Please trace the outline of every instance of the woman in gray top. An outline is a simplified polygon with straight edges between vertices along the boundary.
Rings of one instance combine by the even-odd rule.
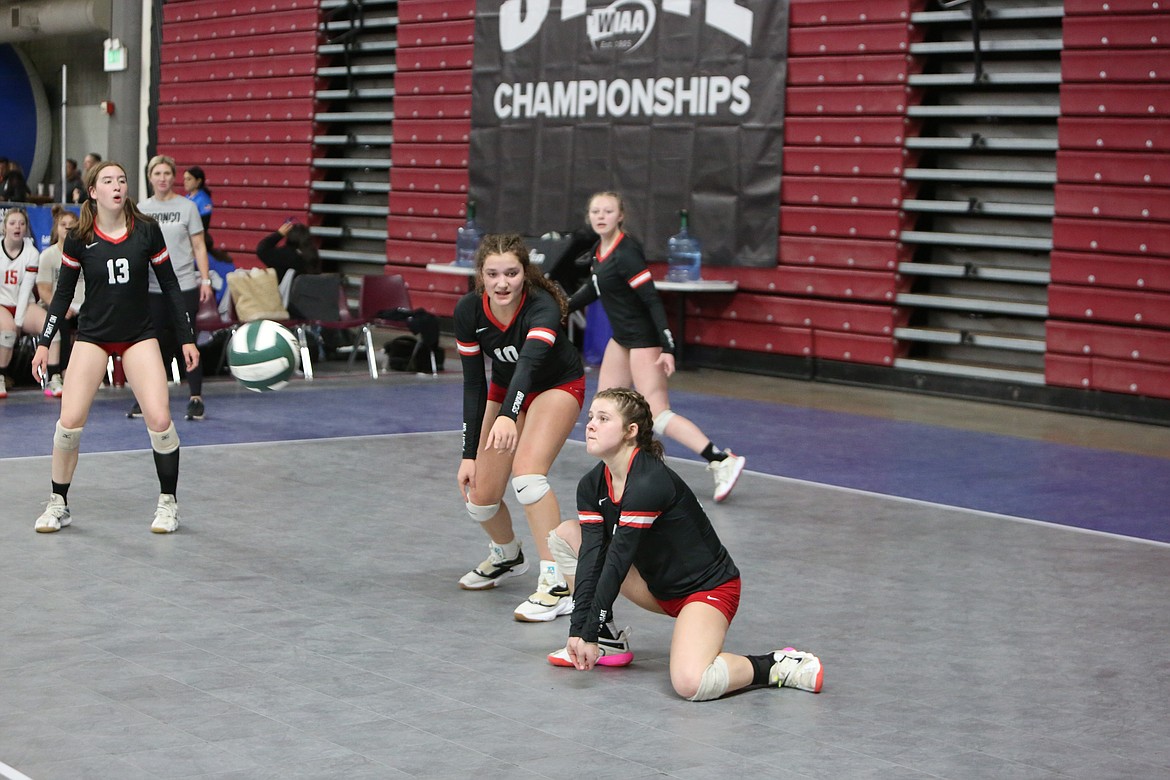
[[[200,302],[213,298],[203,224],[196,204],[173,190],[176,176],[175,160],[167,156],[157,155],[151,159],[147,167],[147,173],[154,195],[137,205],[144,214],[152,216],[160,225],[180,286],[191,322],[195,322]],[[169,366],[173,357],[179,354],[179,345],[168,303],[155,277],[150,276],[150,306],[165,366]],[[205,415],[205,406],[201,395],[203,375],[200,365],[185,373],[191,396],[186,411],[186,420],[202,420]],[[127,416],[140,417],[142,412],[136,402]]]

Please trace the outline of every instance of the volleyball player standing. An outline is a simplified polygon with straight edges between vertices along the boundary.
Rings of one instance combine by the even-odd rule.
[[[455,333],[464,376],[463,419],[463,456],[457,477],[459,489],[471,517],[479,522],[491,540],[489,557],[460,580],[461,588],[475,590],[493,588],[505,579],[523,574],[529,568],[512,528],[510,512],[502,500],[510,477],[517,501],[523,506],[541,561],[537,590],[513,612],[515,619],[527,622],[549,621],[572,611],[572,599],[547,547],[548,534],[560,523],[560,507],[547,479],[548,471],[575,425],[583,404],[585,384],[580,356],[561,328],[566,306],[562,292],[529,262],[529,251],[518,234],[484,236],[476,256],[475,290],[458,301],[454,314]],[[485,358],[491,359],[491,383],[485,378]]]
[[[52,491],[48,505],[34,526],[37,533],[55,532],[73,522],[68,502],[68,490],[76,468],[82,431],[111,355],[120,355],[125,373],[146,420],[161,490],[151,528],[154,533],[172,533],[180,526],[176,494],[179,469],[179,439],[170,416],[166,371],[154,330],[148,299],[148,275],[153,272],[168,299],[188,371],[198,365],[199,356],[183,298],[159,225],[138,210],[129,196],[125,168],[107,160],[88,170],[85,183],[89,198],[82,206],[79,224],[67,237],[63,248],[61,273],[32,364],[34,377],[41,378],[46,372],[49,345],[74,296],[77,280],[83,276],[87,300],[78,318],[76,342],[65,377],[60,416],[53,439],[52,464]]]

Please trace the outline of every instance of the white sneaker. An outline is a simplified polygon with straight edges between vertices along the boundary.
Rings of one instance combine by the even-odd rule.
[[[769,684],[779,687],[791,687],[819,694],[823,683],[823,668],[819,659],[814,655],[790,647],[773,653],[775,662],[771,668],[769,676]]]
[[[713,473],[715,485],[714,498],[715,502],[721,502],[730,494],[746,464],[746,458],[727,451],[727,458],[721,461],[713,461],[708,464],[707,469]]]
[[[61,374],[53,374],[48,382],[44,392],[47,397],[60,398],[63,393],[63,379]]]
[[[6,398],[8,394],[6,386],[6,379],[4,375],[0,374],[0,399]]]
[[[635,658],[629,643],[629,627],[621,629],[616,639],[610,639],[599,637],[598,644],[600,651],[600,656],[597,661],[597,665],[619,667],[629,665]],[[548,654],[547,659],[550,664],[559,667],[574,667],[566,647],[552,653]]]
[[[71,512],[64,499],[60,494],[52,493],[43,513],[37,519],[35,523],[35,531],[39,533],[53,533],[71,524]]]
[[[518,549],[516,557],[512,559],[506,559],[502,548],[494,543],[489,543],[490,552],[489,557],[460,579],[459,584],[462,589],[473,590],[494,588],[505,579],[524,574],[528,569],[528,565],[525,561],[522,549]]]
[[[574,608],[574,603],[567,584],[559,581],[555,564],[542,561],[542,569],[537,589],[528,599],[517,607],[514,612],[514,619],[521,622],[549,622],[562,615],[571,614]]]
[[[176,498],[169,494],[162,494],[159,498],[154,519],[151,526],[151,532],[158,534],[166,534],[176,532],[179,526],[179,513]]]

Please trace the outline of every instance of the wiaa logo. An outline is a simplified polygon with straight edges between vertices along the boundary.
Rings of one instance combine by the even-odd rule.
[[[559,17],[562,23],[582,16],[586,17],[586,33],[594,49],[615,49],[629,53],[642,45],[651,33],[657,20],[658,6],[651,0],[613,0],[603,8],[587,9],[587,0],[562,0]],[[499,36],[501,49],[505,52],[516,51],[534,39],[540,32],[552,9],[550,0],[503,0],[499,9]],[[754,11],[740,4],[745,0],[704,0],[703,20],[705,24],[726,34],[750,47],[753,39]],[[697,16],[696,0],[660,0],[661,13],[685,17]]]
[[[591,11],[587,17],[587,35],[592,46],[596,50],[616,49],[627,53],[636,50],[647,40],[656,20],[656,9],[649,0],[615,0],[609,6]]]

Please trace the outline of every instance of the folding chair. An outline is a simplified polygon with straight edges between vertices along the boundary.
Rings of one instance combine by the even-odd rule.
[[[401,328],[403,324],[401,321],[378,317],[379,312],[402,310],[413,310],[410,299],[409,290],[401,274],[364,276],[359,302],[359,317],[367,321],[369,325],[378,327]],[[430,351],[429,357],[433,376],[437,375],[437,364],[434,353]],[[423,341],[420,337],[416,350],[424,348]]]
[[[379,377],[376,355],[374,351],[370,321],[361,315],[353,317],[350,311],[345,290],[339,280],[336,297],[337,303],[334,318],[318,319],[311,320],[316,327],[342,330],[351,329],[359,329],[360,331],[353,341],[348,361],[348,368],[352,369],[359,348],[364,340],[369,373],[372,380]],[[361,284],[364,291],[367,280],[375,277],[363,275]]]

